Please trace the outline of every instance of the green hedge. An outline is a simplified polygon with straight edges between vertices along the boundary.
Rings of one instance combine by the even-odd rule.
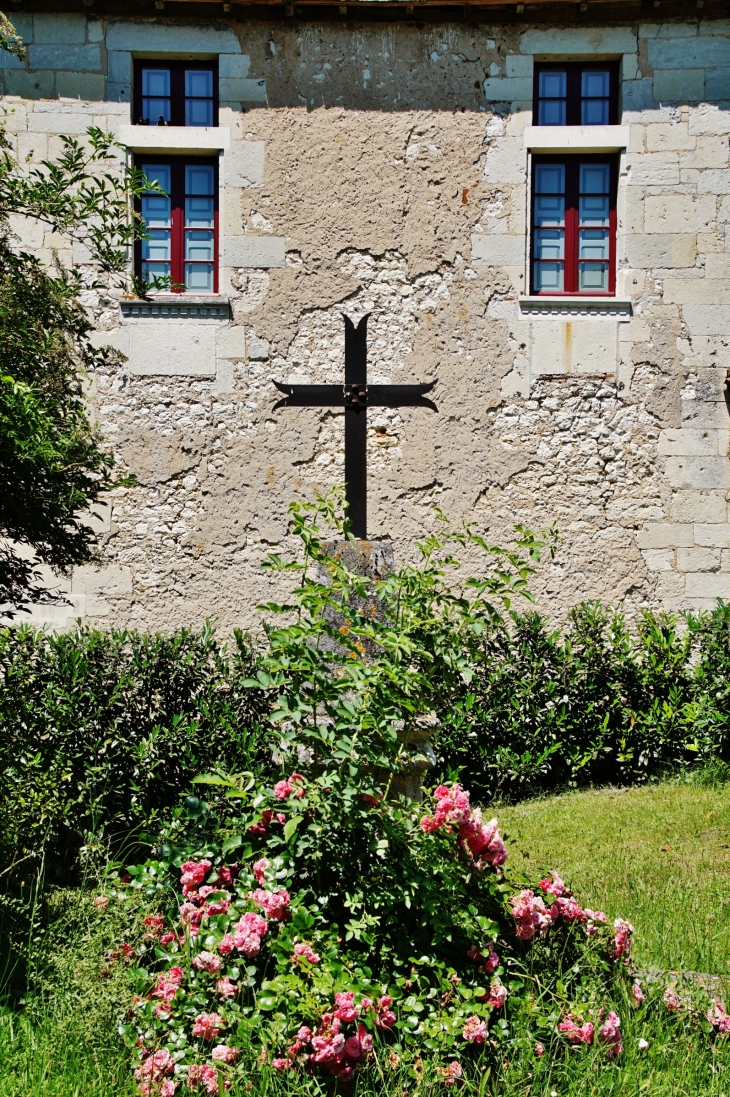
[[[256,654],[240,632],[226,648],[209,628],[166,635],[82,629],[69,635],[52,635],[24,627],[0,629],[0,858],[5,866],[30,853],[43,852],[46,879],[62,884],[77,880],[80,851],[114,855],[171,815],[196,774],[215,768],[259,771],[271,767],[272,735],[267,718],[276,696],[243,685],[256,670]],[[462,782],[480,799],[519,797],[566,786],[634,783],[709,759],[730,760],[730,607],[720,602],[715,611],[683,619],[646,613],[632,631],[622,614],[593,603],[576,606],[564,631],[555,630],[537,613],[505,615],[469,654],[475,673],[455,692],[453,674],[436,704],[441,724],[434,741],[441,775],[459,770]]]
[[[464,783],[481,800],[497,796],[513,799],[543,791],[594,784],[635,784],[682,767],[730,758],[730,606],[720,601],[713,612],[681,616],[645,613],[631,631],[623,614],[591,602],[574,607],[565,631],[553,630],[539,613],[513,614],[485,636],[474,676],[459,697],[443,705],[437,745],[442,765],[461,770]]]
[[[69,884],[77,878],[80,850],[114,856],[136,836],[170,815],[194,775],[224,762],[231,770],[259,768],[266,759],[266,721],[269,703],[260,692],[240,685],[251,673],[254,658],[243,634],[236,635],[229,651],[219,643],[209,626],[198,632],[184,630],[168,635],[80,630],[72,634],[55,635],[24,627],[0,629],[0,858],[6,865],[28,854],[43,855],[46,880]]]

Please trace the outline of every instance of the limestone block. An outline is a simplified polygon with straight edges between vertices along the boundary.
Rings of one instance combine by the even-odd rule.
[[[674,522],[724,523],[727,517],[728,507],[724,492],[679,491],[673,495],[670,507],[670,516]]]
[[[506,74],[508,78],[525,78],[531,81],[533,76],[533,72],[534,62],[532,56],[523,56],[519,54],[509,54],[505,60],[505,64]]]
[[[730,574],[701,572],[699,573],[688,573],[685,580],[686,584],[686,595],[692,599],[698,597],[712,599],[722,598],[727,599],[730,595]]]
[[[101,594],[112,595],[118,595],[131,593],[133,588],[131,571],[129,567],[117,565],[109,565],[100,568],[90,565],[82,565],[74,568],[72,578],[72,593],[96,596]]]
[[[631,81],[640,78],[641,74],[639,66],[639,55],[635,53],[623,54],[621,66],[621,74],[622,82],[627,81]]]
[[[13,69],[25,69],[24,62],[15,56],[5,51],[0,51],[0,70]]]
[[[109,347],[120,352],[128,358],[130,351],[130,326],[125,326],[106,331],[95,331],[90,333],[89,339],[92,346],[98,349],[105,347]]]
[[[700,103],[690,111],[689,126],[689,133],[699,135],[723,135],[730,134],[730,112],[714,104]]]
[[[252,340],[248,349],[248,359],[262,361],[269,359],[269,343],[265,340]]]
[[[54,14],[36,13],[33,18],[33,41],[37,44],[59,44],[63,45],[84,43],[86,39],[86,17],[82,14]]]
[[[717,402],[708,402],[700,400],[682,400],[681,409],[683,426],[703,429],[707,428],[711,429],[726,430],[728,425],[728,414],[724,404]]]
[[[691,335],[698,336],[727,335],[730,331],[730,313],[726,305],[718,304],[691,304],[683,307],[683,317]]]
[[[668,481],[673,488],[727,489],[730,485],[730,462],[727,458],[719,456],[691,456],[671,456],[667,458],[666,473]]]
[[[131,103],[131,84],[120,84],[107,81],[106,86],[106,95],[107,105],[110,101],[114,103],[121,102],[127,104]],[[130,122],[130,115],[128,112],[126,122]]]
[[[730,39],[717,36],[712,38],[708,38],[688,40],[684,38],[658,39],[649,40],[647,46],[648,62],[656,69],[698,69],[724,67],[730,66]]]
[[[704,96],[705,69],[685,69],[656,69],[654,73],[653,88],[653,95],[655,100],[660,103],[671,102],[699,102]]]
[[[727,101],[730,97],[730,67],[710,69],[706,72],[705,81],[705,98],[710,101]]]
[[[106,45],[109,50],[143,51],[148,53],[165,52],[212,53],[241,54],[240,44],[235,34],[227,28],[217,29],[210,26],[193,25],[181,26],[158,24],[152,21],[131,22],[123,18],[118,22],[111,23],[107,30]]]
[[[218,63],[219,78],[225,78],[244,79],[248,77],[250,66],[250,56],[245,54],[224,54],[219,54]]]
[[[616,27],[594,28],[566,28],[530,29],[523,33],[520,40],[520,52],[525,54],[550,55],[591,55],[637,53],[637,39],[635,33],[628,27]]]
[[[726,168],[709,169],[699,172],[697,184],[698,192],[702,194],[706,193],[710,195],[723,195],[730,194],[730,169]]]
[[[99,501],[93,505],[90,511],[83,512],[78,516],[81,523],[97,533],[102,533],[109,532],[111,527],[111,516],[112,510],[111,503],[104,501]]]
[[[719,523],[715,524],[697,524],[694,528],[694,533],[695,543],[699,546],[719,548],[730,548],[730,524],[726,523]]]
[[[646,127],[646,146],[649,153],[670,150],[687,150],[694,149],[698,139],[689,133],[688,122],[668,124],[651,124]]]
[[[234,363],[220,358],[217,362],[217,367],[216,376],[211,388],[212,394],[219,395],[235,391]]]
[[[221,329],[218,333],[216,345],[216,353],[219,358],[241,358],[245,357],[246,350],[245,335],[244,328],[239,325],[232,325]]]
[[[690,547],[694,545],[693,525],[689,524],[658,523],[649,525],[644,529],[638,531],[637,537],[637,544],[640,549],[660,549],[684,547]]]
[[[651,549],[642,551],[642,555],[644,559],[648,570],[654,572],[668,572],[674,570],[674,561],[675,553],[673,549]],[[681,551],[689,551],[687,550],[678,550]]]
[[[101,72],[101,52],[99,44],[87,44],[85,45],[35,45],[28,47],[30,69],[47,69]]]
[[[122,84],[127,84],[131,82],[132,76],[132,56],[130,52],[126,51],[109,51],[107,55],[108,68],[107,69],[107,77],[109,81]]]
[[[57,94],[61,97],[77,98],[89,101],[103,102],[105,95],[105,78],[101,75],[72,72],[57,72],[56,83]]]
[[[526,153],[520,138],[501,138],[488,150],[483,175],[484,182],[501,185],[524,183],[526,174]]]
[[[656,187],[664,186],[671,187],[677,186],[679,182],[679,157],[677,151],[665,151],[645,154],[628,153],[625,159],[625,164],[628,175],[628,184]]]
[[[530,344],[532,376],[553,374],[562,375],[602,375],[615,373],[618,363],[618,322],[610,319],[594,319],[579,318],[573,321],[539,319],[532,323]]]
[[[645,200],[645,232],[650,233],[670,233],[680,225],[684,232],[694,233],[705,230],[715,217],[715,201],[712,195],[708,194],[699,197],[681,194],[648,195]]]
[[[11,95],[18,95],[27,99],[51,98],[54,91],[55,72],[51,71],[30,73],[23,70],[16,71],[12,70],[5,73],[5,93]],[[29,130],[31,128],[32,116],[29,120]],[[46,127],[35,126],[38,131]]]
[[[206,323],[189,322],[183,319],[166,320],[139,320],[129,325],[130,335],[130,346],[128,368],[133,375],[197,376],[215,376],[215,364],[216,322]]]
[[[674,572],[664,572],[657,575],[656,591],[656,595],[667,607],[667,604],[676,605],[677,601],[683,597],[685,590],[685,575]]]
[[[13,11],[11,21],[16,31],[26,45],[33,43],[33,18],[31,14],[24,14]]]
[[[669,22],[667,23],[644,23],[640,25],[638,35],[639,39],[660,38],[682,38],[695,37],[697,34],[697,24],[693,22],[689,23],[681,23]]]
[[[483,87],[485,98],[491,102],[510,102],[531,99],[533,82],[531,78],[488,78],[484,80]]]
[[[226,266],[242,268],[264,269],[281,267],[285,267],[285,241],[284,237],[246,235],[238,237],[224,237],[222,241],[224,261]]]
[[[705,277],[710,280],[730,278],[730,253],[720,251],[716,253],[712,252],[707,252],[705,260]]]
[[[715,572],[720,570],[721,556],[720,551],[716,549],[696,547],[692,548],[678,548],[677,553],[677,570],[683,572]]]
[[[693,150],[680,157],[680,164],[690,168],[703,169],[707,168],[714,169],[725,167],[729,164],[730,149],[727,137],[719,136],[702,136],[695,138],[696,143]]]
[[[655,234],[627,235],[625,239],[626,255],[630,266],[642,269],[667,268],[688,268],[694,266],[697,253],[695,234]]]
[[[97,18],[92,17],[87,20],[87,40],[91,42],[100,42],[104,40],[104,26],[100,16],[95,17]]]
[[[265,79],[252,79],[220,78],[219,83],[219,93],[221,102],[267,103],[267,99]]]
[[[667,303],[691,304],[714,303],[730,303],[730,284],[723,279],[711,279],[706,278],[665,278],[663,285],[663,300]]]
[[[471,259],[472,263],[496,266],[524,266],[525,258],[525,238],[521,236],[504,234],[472,234],[471,239],[472,252]]]
[[[236,187],[262,187],[264,181],[265,141],[233,141],[229,151],[223,160],[225,184]]]
[[[660,432],[658,444],[658,453],[664,455],[686,456],[691,455],[717,455],[719,451],[719,431],[703,430],[688,428],[668,428]]]
[[[636,80],[626,80],[622,82],[620,90],[622,111],[624,115],[623,122],[627,121],[626,112],[643,112],[649,110],[653,103],[653,81],[649,78]]]
[[[28,132],[41,132],[57,134],[83,134],[93,123],[93,114],[88,114],[65,112],[63,108],[65,104],[53,104],[59,108],[53,112],[35,112],[28,117]],[[33,76],[39,74],[29,74]]]

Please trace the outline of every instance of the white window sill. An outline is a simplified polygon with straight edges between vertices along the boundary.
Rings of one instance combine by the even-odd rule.
[[[123,125],[120,129],[119,138],[120,142],[132,151],[156,153],[180,153],[196,154],[222,150],[230,147],[230,130],[225,127],[207,127]]]
[[[126,298],[120,298],[120,312],[126,318],[157,319],[170,318],[186,318],[202,320],[229,320],[231,315],[230,298],[224,295],[164,294],[150,294],[149,300]]]
[[[564,153],[578,152],[589,153],[616,152],[628,147],[630,132],[629,126],[528,126],[524,129],[525,141],[525,148],[533,152]]]
[[[632,313],[632,299],[611,297],[592,297],[580,295],[564,295],[552,297],[539,295],[519,297],[519,308],[522,316],[575,317],[607,317],[624,321],[630,320]]]

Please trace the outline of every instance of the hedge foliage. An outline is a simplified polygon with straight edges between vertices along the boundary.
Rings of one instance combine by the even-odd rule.
[[[113,852],[170,817],[196,774],[223,765],[229,771],[272,769],[273,738],[268,719],[274,696],[246,686],[265,654],[240,633],[226,646],[210,627],[168,635],[82,629],[70,635],[53,635],[22,626],[0,630],[0,856],[4,865],[44,849],[46,875],[60,883],[76,879],[79,851],[100,843]],[[518,797],[572,785],[640,783],[667,771],[714,759],[730,760],[730,606],[720,602],[714,611],[679,620],[669,615],[646,614],[632,631],[621,613],[594,603],[576,606],[564,631],[553,629],[539,613],[505,614],[481,637],[481,653],[469,682],[459,678],[435,698],[440,724],[434,742],[442,776],[456,773],[477,799]]]

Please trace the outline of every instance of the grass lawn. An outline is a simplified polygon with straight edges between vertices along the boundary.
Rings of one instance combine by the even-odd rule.
[[[519,871],[520,863],[531,866],[529,874],[534,880],[536,868],[556,868],[573,887],[580,903],[604,910],[612,919],[623,915],[635,928],[634,958],[641,967],[730,975],[730,785],[706,788],[669,782],[643,788],[585,791],[527,802],[498,810],[499,818],[507,837],[512,871]]]
[[[499,808],[498,816],[506,834],[513,874],[529,861],[529,876],[534,880],[536,869],[557,868],[586,905],[629,918],[635,928],[634,954],[639,967],[730,974],[730,786],[705,788],[674,782],[641,789],[588,791]],[[621,1009],[624,1053],[614,1064],[592,1049],[565,1050],[556,1059],[527,1057],[504,1062],[496,1075],[482,1074],[478,1097],[730,1097],[730,1038],[717,1043],[685,1032],[683,1020],[661,1010],[652,1017],[627,1004]],[[69,987],[68,1001],[73,1004],[62,1019],[31,1024],[30,1019],[0,1012],[0,1097],[126,1097],[137,1092],[121,1053],[115,1052],[113,1031],[89,1041],[84,1037],[84,1013],[95,1008],[88,998],[74,1001],[74,987]],[[359,1077],[348,1097],[458,1097],[460,1089],[447,1090],[426,1073],[421,1079],[371,1070]],[[273,1076],[266,1085],[229,1091],[230,1097],[295,1097],[335,1097],[331,1085],[305,1076],[294,1082]]]

